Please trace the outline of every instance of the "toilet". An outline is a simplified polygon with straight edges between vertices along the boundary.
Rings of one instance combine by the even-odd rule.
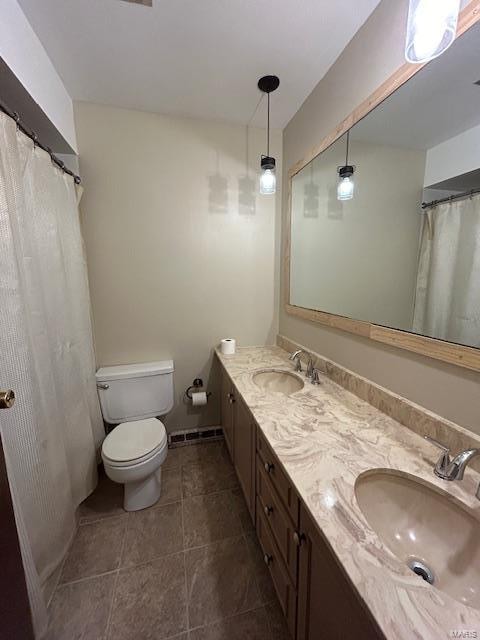
[[[124,507],[126,511],[134,511],[147,508],[152,505],[159,499],[161,491],[161,466],[166,459],[168,448],[167,434],[163,424],[157,416],[163,417],[172,409],[174,400],[173,374],[174,370],[173,360],[146,363],[103,367],[96,372],[97,386],[103,418],[108,424],[117,425],[106,437],[103,443],[101,454],[106,474],[113,481],[124,485]]]

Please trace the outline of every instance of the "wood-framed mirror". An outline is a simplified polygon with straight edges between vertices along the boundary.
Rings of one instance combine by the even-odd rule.
[[[480,0],[468,4],[460,13],[456,40],[443,55],[424,65],[404,64],[300,161],[290,168],[284,256],[284,296],[286,313],[480,372]],[[354,183],[353,198],[342,200],[352,189],[344,186],[344,167],[353,167],[353,175],[346,175]]]

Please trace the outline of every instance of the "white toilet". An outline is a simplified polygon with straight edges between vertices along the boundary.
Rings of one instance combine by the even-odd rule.
[[[106,423],[118,425],[106,437],[102,446],[102,458],[107,476],[113,481],[124,484],[124,508],[128,511],[135,511],[149,507],[159,499],[161,491],[161,466],[167,455],[167,435],[164,425],[156,416],[164,416],[172,409],[174,400],[173,375],[174,369],[173,360],[159,362],[103,367],[96,372],[97,387],[103,416]]]

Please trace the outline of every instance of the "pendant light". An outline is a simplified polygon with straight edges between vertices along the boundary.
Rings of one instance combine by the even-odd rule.
[[[270,134],[270,93],[276,90],[280,84],[279,77],[270,75],[259,79],[258,84],[258,88],[267,95],[267,155],[261,155],[260,193],[264,195],[274,194],[276,190],[275,159],[270,156],[269,142]]]
[[[409,0],[409,6],[405,52],[405,57],[408,62],[415,63],[424,63],[442,54],[454,41],[456,34],[459,10],[461,0]]]
[[[337,199],[341,201],[352,200],[354,193],[354,185],[353,176],[355,169],[354,165],[348,165],[349,141],[349,131],[347,131],[346,144],[346,157],[345,164],[337,168],[339,179],[337,189]]]

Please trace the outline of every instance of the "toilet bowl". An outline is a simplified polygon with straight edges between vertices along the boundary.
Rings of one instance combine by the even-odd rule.
[[[167,361],[148,363],[105,367],[98,370],[96,375],[98,392],[103,416],[107,423],[116,425],[103,442],[101,454],[106,474],[112,481],[124,484],[124,507],[126,511],[134,511],[146,508],[152,505],[161,497],[161,466],[167,457],[168,449],[168,439],[164,425],[156,416],[165,416],[173,407],[173,361]]]
[[[117,426],[105,439],[102,446],[102,459],[107,476],[115,482],[124,484],[124,507],[126,511],[134,511],[146,508],[157,502],[161,494],[161,467],[167,456],[168,447],[166,430],[162,422],[156,418],[124,423]]]

